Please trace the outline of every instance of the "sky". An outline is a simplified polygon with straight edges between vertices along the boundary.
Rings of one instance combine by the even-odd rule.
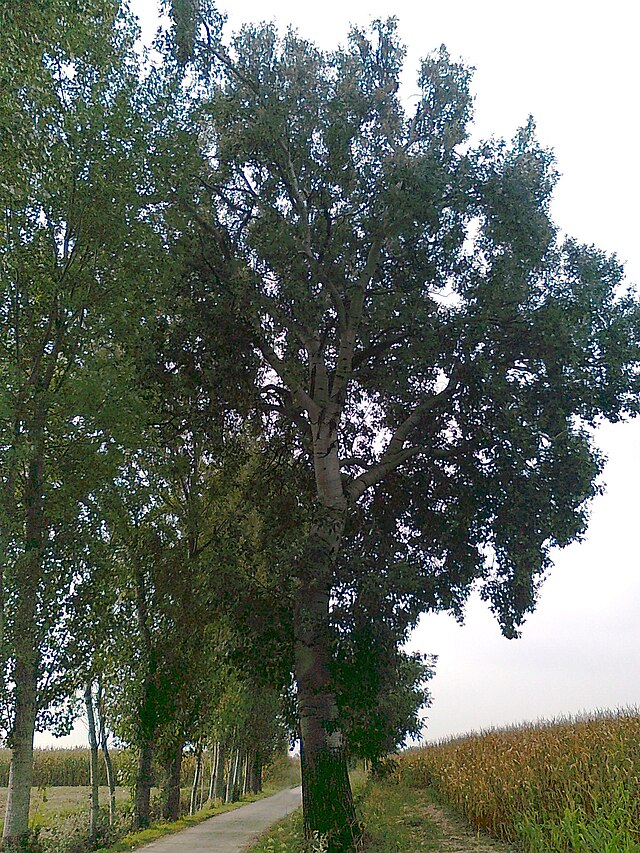
[[[454,3],[396,0],[324,0],[320,2],[235,0],[234,4],[220,0],[219,8],[229,14],[229,31],[246,22],[275,21],[282,31],[289,26],[327,50],[345,41],[350,24],[364,26],[373,19],[395,15],[408,52],[402,94],[410,104],[419,58],[445,43],[452,57],[474,66],[475,119],[473,137],[511,137],[532,113],[542,142],[554,149],[561,178],[554,196],[551,215],[560,229],[581,241],[617,254],[627,269],[627,282],[640,284],[639,216],[640,174],[636,152],[640,127],[636,100],[640,70],[634,5],[626,0],[591,2],[580,0],[539,0],[535,4],[500,0],[458,0]],[[433,740],[495,726],[618,707],[640,706],[640,571],[637,488],[640,483],[640,421],[600,427],[595,438],[609,460],[602,479],[607,491],[594,502],[585,540],[555,553],[554,566],[543,587],[537,609],[528,619],[519,640],[504,640],[486,604],[473,595],[462,627],[448,613],[424,615],[410,642],[410,649],[438,655],[437,673],[431,684],[433,703],[428,713],[427,738]],[[155,25],[157,5],[153,0],[131,0],[147,38]],[[71,740],[82,739],[81,725]]]

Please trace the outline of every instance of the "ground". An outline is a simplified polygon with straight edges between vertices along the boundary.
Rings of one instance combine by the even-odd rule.
[[[45,822],[54,815],[59,816],[78,811],[89,804],[90,787],[86,786],[50,786],[41,788],[32,788],[30,811],[30,817],[32,821],[36,819],[40,822]],[[7,787],[0,787],[0,820],[4,816],[7,798]],[[116,790],[116,799],[119,804],[129,799],[129,789],[119,786]],[[99,792],[101,805],[108,806],[108,788],[100,787]]]

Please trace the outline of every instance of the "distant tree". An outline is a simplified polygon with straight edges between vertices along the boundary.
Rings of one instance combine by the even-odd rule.
[[[302,496],[315,492],[303,549],[296,555],[290,611],[295,633],[295,667],[301,735],[305,829],[329,836],[330,851],[352,849],[358,833],[345,762],[342,726],[332,675],[334,642],[329,615],[335,593],[351,589],[353,561],[341,559],[346,536],[354,536],[382,562],[369,561],[368,570],[392,591],[398,605],[459,608],[477,579],[506,635],[512,636],[534,603],[552,548],[580,537],[601,464],[587,428],[601,418],[617,419],[638,409],[639,307],[634,297],[620,294],[621,265],[600,251],[560,238],[549,218],[549,203],[556,177],[552,154],[537,143],[530,120],[509,144],[497,140],[471,145],[466,134],[471,115],[470,69],[452,61],[444,48],[422,61],[418,97],[407,111],[397,96],[403,56],[391,22],[375,22],[370,33],[354,29],[345,48],[326,54],[291,32],[281,41],[272,27],[245,27],[228,48],[208,42],[214,68],[200,118],[207,156],[194,215],[199,222],[207,263],[200,271],[212,291],[231,293],[234,309],[250,329],[262,364],[262,395],[271,407],[264,434],[282,429],[291,439],[291,456],[311,463]]]

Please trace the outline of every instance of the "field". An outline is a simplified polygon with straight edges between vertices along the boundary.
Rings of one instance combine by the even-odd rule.
[[[640,716],[634,711],[486,733],[454,740],[404,754],[398,762],[397,780],[402,784],[421,789],[433,789],[442,800],[452,805],[476,827],[529,853],[640,853]]]
[[[33,788],[31,798],[30,821],[45,824],[53,818],[57,818],[81,811],[88,811],[90,791],[89,786],[58,786],[43,788]],[[129,799],[129,790],[119,786],[116,790],[117,805],[121,805]],[[3,786],[0,790],[0,816],[4,815],[7,796],[7,788]],[[100,798],[101,804],[108,805],[108,791],[107,787],[100,787]]]

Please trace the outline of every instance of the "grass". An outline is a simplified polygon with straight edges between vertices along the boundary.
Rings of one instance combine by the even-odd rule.
[[[640,853],[640,717],[636,710],[490,732],[458,739],[406,753],[399,760],[397,778],[401,784],[420,789],[435,788],[440,796],[468,819],[473,826],[487,831],[496,838],[513,843],[525,853]]]
[[[429,792],[385,782],[364,781],[361,775],[353,780],[358,816],[366,826],[365,847],[368,853],[400,853],[406,851],[425,853],[439,850],[442,834],[438,826],[428,815],[427,809],[432,800]],[[247,853],[323,853],[327,848],[319,838],[308,842],[304,841],[301,810],[277,824],[254,845]]]
[[[57,787],[48,787],[32,788],[30,810],[30,821],[42,825],[46,824],[54,819],[88,809],[90,791],[90,787],[74,786],[61,786]],[[116,790],[116,799],[119,806],[129,800],[129,792],[127,788],[119,787]],[[4,815],[7,798],[7,788],[0,788],[0,814]],[[100,787],[100,800],[102,804],[108,803],[108,788]]]

